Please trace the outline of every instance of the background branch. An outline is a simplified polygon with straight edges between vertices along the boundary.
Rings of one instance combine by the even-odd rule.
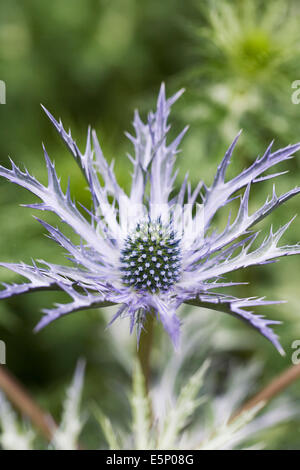
[[[232,416],[230,420],[231,422],[239,416],[244,412],[254,407],[258,404],[262,402],[266,404],[272,399],[294,382],[300,378],[300,364],[290,367],[272,380],[269,385],[264,388],[252,398],[248,401]]]
[[[51,441],[55,430],[57,426],[51,415],[45,413],[33,400],[24,388],[8,370],[4,365],[0,365],[0,387],[8,398],[22,414],[29,418],[32,423],[46,439],[46,440]]]

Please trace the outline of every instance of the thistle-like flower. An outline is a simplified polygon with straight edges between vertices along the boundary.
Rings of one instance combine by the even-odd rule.
[[[290,222],[273,233],[272,228],[260,246],[253,248],[257,233],[250,230],[276,208],[300,192],[300,186],[278,197],[274,188],[272,197],[251,215],[247,209],[251,185],[276,176],[281,173],[264,176],[265,171],[291,157],[300,147],[300,143],[272,152],[272,145],[246,169],[231,180],[225,181],[225,173],[238,138],[234,139],[219,166],[212,185],[208,186],[201,182],[192,192],[186,176],[177,194],[174,194],[175,173],[173,169],[179,145],[187,127],[171,142],[166,141],[169,128],[167,121],[171,107],[181,94],[182,90],[167,100],[163,85],[159,94],[156,112],[149,114],[147,122],[143,123],[136,111],[133,124],[135,136],[127,134],[134,147],[134,156],[128,155],[133,167],[131,190],[127,195],[116,181],[112,165],[107,164],[94,131],[88,131],[85,153],[81,153],[70,133],[46,110],[44,110],[79,165],[89,186],[93,207],[83,214],[71,199],[69,187],[64,194],[54,166],[44,148],[49,183],[45,187],[26,171],[22,171],[12,162],[11,170],[0,166],[0,175],[34,193],[42,201],[27,207],[53,212],[80,236],[80,245],[75,244],[58,229],[37,218],[53,239],[67,251],[74,266],[55,265],[45,261],[36,261],[33,265],[5,263],[1,265],[27,278],[29,282],[4,286],[0,293],[1,299],[28,292],[49,289],[64,290],[73,300],[68,304],[58,304],[52,309],[45,309],[43,317],[35,329],[39,330],[55,319],[76,311],[119,304],[119,308],[111,321],[121,316],[129,316],[131,332],[136,325],[138,339],[147,315],[157,315],[174,344],[178,345],[180,334],[180,322],[176,312],[182,303],[187,303],[228,313],[245,321],[272,342],[279,352],[284,352],[270,325],[280,323],[252,313],[247,308],[275,303],[261,298],[238,298],[215,290],[235,284],[222,279],[226,274],[252,265],[270,263],[282,256],[300,254],[300,245],[278,246],[280,239],[288,227]],[[218,211],[232,202],[238,192],[244,189],[237,215],[233,220],[229,217],[226,227],[219,231],[211,231],[212,221]]]

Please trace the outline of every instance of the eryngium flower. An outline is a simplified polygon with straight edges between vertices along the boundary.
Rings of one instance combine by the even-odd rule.
[[[128,155],[133,167],[131,190],[127,195],[118,184],[113,169],[105,160],[95,133],[88,130],[85,152],[81,153],[70,133],[45,109],[47,115],[79,165],[89,186],[93,208],[82,213],[71,199],[69,188],[63,192],[53,164],[44,148],[49,183],[45,187],[26,171],[22,171],[12,162],[11,170],[0,166],[0,175],[34,193],[42,201],[27,207],[55,213],[61,221],[69,225],[81,240],[79,245],[69,239],[58,229],[37,218],[53,239],[67,251],[74,266],[55,265],[45,261],[36,261],[33,265],[6,263],[0,263],[31,281],[23,284],[4,285],[0,299],[28,292],[55,288],[66,292],[73,299],[68,304],[56,304],[54,308],[44,310],[44,316],[35,329],[39,330],[57,318],[76,311],[119,304],[119,308],[112,321],[121,316],[129,316],[131,332],[136,325],[138,340],[147,315],[157,315],[174,344],[178,345],[180,334],[180,322],[176,312],[182,303],[186,303],[227,313],[245,321],[272,342],[279,352],[284,352],[270,325],[281,322],[269,320],[248,310],[252,307],[276,303],[262,298],[238,298],[215,290],[235,284],[224,280],[225,274],[253,265],[270,263],[280,257],[300,253],[300,246],[279,246],[279,242],[290,222],[273,233],[272,229],[260,245],[252,247],[257,235],[252,228],[279,206],[300,192],[299,186],[278,197],[275,191],[258,210],[249,214],[248,204],[251,185],[280,174],[264,175],[266,170],[291,157],[300,147],[300,143],[272,152],[272,145],[246,169],[230,180],[225,181],[225,173],[238,138],[234,139],[219,166],[212,185],[208,186],[201,182],[192,192],[186,176],[177,194],[174,193],[175,174],[173,168],[179,144],[187,129],[183,130],[171,143],[167,139],[169,128],[167,121],[171,106],[181,94],[182,90],[167,100],[163,85],[158,96],[156,113],[150,113],[145,124],[135,112],[133,125],[134,136],[127,134],[134,147],[134,156]],[[211,230],[212,221],[218,211],[232,202],[236,193],[243,189],[239,209],[234,221],[229,217],[226,227],[220,230]]]

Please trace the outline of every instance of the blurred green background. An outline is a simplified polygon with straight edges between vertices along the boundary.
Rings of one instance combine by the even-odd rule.
[[[173,119],[175,131],[188,123],[190,127],[178,159],[180,169],[178,185],[188,169],[193,186],[201,179],[209,184],[224,152],[240,128],[244,130],[228,175],[236,173],[252,162],[275,137],[275,148],[300,140],[300,105],[291,103],[292,83],[300,78],[300,2],[282,0],[267,2],[255,0],[236,1],[158,0],[55,0],[51,2],[6,0],[0,3],[0,79],[5,81],[7,89],[6,104],[0,106],[0,159],[2,164],[8,165],[8,154],[17,164],[24,165],[37,177],[45,181],[45,172],[41,143],[45,143],[65,186],[69,174],[72,195],[84,204],[89,205],[89,195],[80,172],[41,110],[41,102],[68,127],[79,145],[83,146],[88,123],[96,129],[107,159],[116,159],[116,172],[123,187],[129,187],[130,165],[125,153],[131,148],[123,133],[130,128],[134,109],[138,107],[144,117],[147,110],[154,107],[160,84],[164,80],[169,95],[183,86],[187,91],[174,108]],[[0,302],[0,338],[7,343],[7,364],[40,403],[54,415],[58,415],[65,385],[69,382],[79,356],[87,359],[86,399],[96,399],[108,415],[126,421],[128,403],[124,389],[130,382],[130,370],[118,356],[105,329],[108,316],[96,311],[78,313],[63,319],[36,335],[32,331],[40,316],[40,310],[64,295],[40,293]],[[215,367],[224,374],[232,361],[246,364],[251,359],[263,361],[264,368],[257,390],[280,371],[291,364],[292,342],[300,337],[299,286],[299,259],[288,258],[275,265],[248,269],[238,280],[250,281],[251,285],[239,287],[236,293],[245,296],[255,295],[288,300],[287,304],[269,307],[260,313],[285,322],[277,329],[288,356],[281,358],[267,341],[235,320],[218,313],[219,329],[234,339],[212,349]],[[33,220],[31,211],[19,205],[34,200],[32,196],[5,181],[0,181],[0,210],[1,214],[0,259],[9,262],[42,258],[57,262],[64,254],[43,233],[43,228]],[[299,184],[300,160],[299,156],[282,166],[290,172],[277,179],[276,187],[279,194]],[[299,199],[293,199],[270,218],[276,228],[298,212]],[[267,182],[252,189],[251,209],[255,210],[271,192],[272,184]],[[296,446],[295,427],[285,429],[280,446]],[[288,244],[300,240],[300,224],[296,218],[285,240]],[[17,283],[17,276],[1,268],[0,280]],[[92,422],[87,425],[86,440],[96,446]],[[299,385],[288,392],[299,400]],[[127,323],[118,323],[119,328],[127,335]],[[128,347],[134,352],[135,340],[132,336]],[[260,228],[268,228],[270,220]]]

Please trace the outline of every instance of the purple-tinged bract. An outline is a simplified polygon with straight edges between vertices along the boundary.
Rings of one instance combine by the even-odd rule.
[[[147,314],[159,317],[174,344],[178,346],[180,334],[180,322],[176,313],[181,304],[186,303],[225,312],[245,321],[272,342],[279,352],[283,353],[282,347],[270,326],[279,322],[266,319],[251,312],[248,308],[275,303],[261,298],[237,298],[215,290],[235,284],[223,280],[225,274],[253,265],[270,263],[282,256],[300,254],[300,245],[280,246],[279,242],[290,222],[275,232],[271,230],[261,244],[253,248],[257,233],[252,230],[254,226],[287,200],[300,192],[300,186],[278,197],[275,191],[258,210],[250,215],[248,207],[251,185],[276,176],[280,173],[265,176],[265,172],[277,164],[290,158],[300,147],[300,143],[272,152],[272,143],[263,156],[256,159],[253,164],[231,180],[225,181],[226,171],[239,135],[233,141],[218,168],[211,187],[201,182],[192,192],[186,177],[176,196],[173,189],[176,177],[174,166],[179,144],[187,129],[183,130],[173,142],[167,142],[169,127],[167,121],[171,107],[183,91],[166,100],[164,85],[161,86],[155,113],[150,113],[145,124],[136,111],[134,118],[134,135],[127,134],[134,147],[134,155],[129,157],[133,167],[131,190],[127,195],[118,184],[112,165],[107,164],[95,133],[88,130],[85,152],[81,153],[72,137],[54,117],[45,109],[47,115],[83,172],[89,187],[93,206],[84,217],[70,197],[70,191],[63,192],[53,164],[44,149],[49,182],[45,187],[26,171],[22,171],[12,162],[11,170],[0,166],[0,175],[32,192],[40,199],[39,203],[27,206],[35,209],[54,212],[60,220],[69,225],[82,241],[79,245],[75,244],[58,229],[37,218],[53,239],[67,251],[74,266],[55,265],[45,261],[36,262],[32,266],[24,264],[0,263],[4,267],[16,272],[30,281],[23,284],[4,285],[0,293],[0,299],[36,290],[57,289],[65,291],[72,299],[70,303],[57,305],[44,311],[44,315],[36,329],[40,329],[61,316],[81,310],[118,304],[118,309],[112,321],[121,316],[130,316],[131,332],[136,325],[138,340]],[[211,223],[217,212],[230,203],[238,191],[242,191],[239,210],[234,220],[229,219],[225,229],[211,231]]]

